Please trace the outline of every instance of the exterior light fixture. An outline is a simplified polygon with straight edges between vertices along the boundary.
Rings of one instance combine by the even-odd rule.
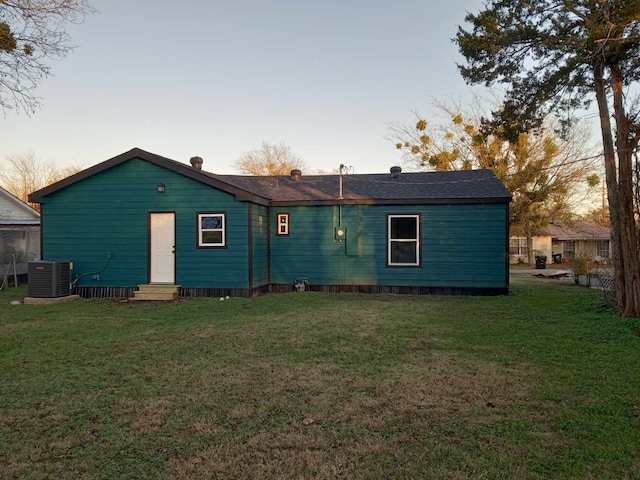
[[[166,188],[164,183],[162,183],[157,185],[157,189],[158,193],[164,193]]]

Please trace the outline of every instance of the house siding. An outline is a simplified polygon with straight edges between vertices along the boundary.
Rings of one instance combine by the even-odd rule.
[[[38,213],[25,204],[24,204],[8,192],[0,187],[0,225],[22,224],[24,222],[31,224],[35,224],[39,223],[40,218]]]
[[[296,279],[306,279],[310,284],[337,285],[367,285],[500,288],[508,288],[507,259],[508,245],[505,218],[508,204],[446,204],[442,205],[404,205],[400,206],[360,205],[332,206],[273,208],[271,231],[275,231],[274,219],[279,212],[290,212],[290,236],[271,235],[271,283],[276,284],[290,284]],[[387,267],[387,214],[419,214],[421,219],[421,265],[417,267]],[[340,224],[347,229],[346,241],[335,240],[334,228]]]
[[[269,284],[268,266],[269,268],[269,256],[268,252],[269,244],[269,223],[268,208],[264,206],[263,205],[251,205],[251,266],[251,289]]]
[[[19,208],[14,202],[12,202],[0,195],[0,225],[7,224],[16,223],[20,221],[28,221],[32,222],[38,220],[37,215],[34,215],[24,209]]]
[[[74,265],[74,276],[88,274],[79,281],[78,286],[101,287],[109,286],[130,287],[148,282],[148,212],[174,212],[176,221],[176,283],[186,287],[227,288],[249,288],[247,255],[249,242],[248,233],[248,204],[239,202],[231,195],[174,172],[140,159],[135,158],[89,177],[42,198],[46,227],[43,234],[43,257],[52,260],[71,260]],[[197,248],[197,211],[204,212],[226,212],[226,248]],[[160,182],[166,185],[166,193],[157,193],[157,186]],[[113,256],[107,263],[107,253]]]

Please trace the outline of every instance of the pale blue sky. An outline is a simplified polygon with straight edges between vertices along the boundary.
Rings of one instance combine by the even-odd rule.
[[[204,169],[217,173],[236,173],[231,164],[245,151],[259,149],[263,141],[288,144],[312,169],[333,170],[341,164],[352,165],[356,173],[385,172],[400,161],[398,153],[386,137],[391,121],[413,122],[413,108],[428,116],[432,97],[445,101],[469,99],[471,90],[458,74],[455,63],[463,61],[451,39],[468,11],[475,13],[482,9],[482,0],[435,2],[424,0],[278,0],[206,0],[94,0],[91,4],[101,12],[68,29],[78,47],[70,56],[52,63],[54,77],[44,80],[37,92],[45,105],[31,117],[9,111],[2,120],[0,156],[34,151],[41,159],[55,161],[60,167],[75,163],[87,167],[136,147],[183,162],[196,154],[204,158]]]

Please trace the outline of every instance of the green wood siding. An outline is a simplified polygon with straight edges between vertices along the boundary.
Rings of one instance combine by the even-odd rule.
[[[381,206],[377,205],[344,206],[341,213],[338,206],[281,208],[272,210],[272,224],[278,211],[290,211],[290,237],[271,236],[271,283],[291,283],[296,279],[306,278],[311,284],[358,284],[369,285],[507,288],[507,267],[506,258],[507,246],[506,204],[471,204],[459,205]],[[394,213],[421,214],[421,267],[387,267],[387,214]],[[343,242],[335,240],[334,228],[340,223],[347,228],[347,239]]]
[[[107,252],[112,254],[112,260],[96,280],[92,274],[81,279],[79,286],[134,286],[148,282],[148,212],[176,212],[176,282],[184,287],[229,288],[248,288],[248,204],[237,201],[232,195],[139,159],[134,159],[80,181],[43,198],[43,257],[48,260],[73,260],[75,275],[99,271],[106,265]],[[226,212],[227,248],[197,248],[197,216],[197,212]],[[160,182],[166,185],[166,193],[157,193],[157,186]]]
[[[251,222],[252,222],[251,232],[252,238],[251,246],[252,250],[251,254],[252,264],[252,283],[251,287],[257,287],[265,285],[269,283],[268,272],[268,263],[269,259],[268,250],[269,224],[268,209],[264,206],[255,204],[251,206],[252,216]]]
[[[89,287],[134,287],[148,282],[149,212],[174,212],[176,221],[176,282],[186,288],[248,289],[271,284],[293,284],[295,279],[307,279],[311,284],[494,288],[508,288],[507,255],[507,204],[409,205],[394,206],[374,205],[268,207],[239,201],[232,195],[136,157],[74,183],[43,198],[43,258],[47,260],[71,260],[74,264],[74,276],[88,274],[80,279],[79,285]],[[421,230],[421,265],[417,267],[387,267],[387,214],[419,214]],[[197,248],[197,212],[226,212],[226,248]],[[289,236],[277,236],[275,222],[279,212],[290,213]],[[346,239],[337,241],[335,229],[338,225],[346,227]],[[159,183],[166,185],[165,193],[156,192]]]

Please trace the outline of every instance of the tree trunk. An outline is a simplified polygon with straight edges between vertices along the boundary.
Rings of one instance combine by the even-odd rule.
[[[614,114],[616,121],[616,148],[618,160],[618,197],[620,221],[621,250],[624,274],[625,301],[621,315],[625,317],[640,317],[640,265],[638,253],[638,243],[634,215],[633,168],[632,160],[633,152],[637,146],[637,142],[632,135],[632,122],[626,113],[624,107],[623,74],[618,65],[609,65],[613,98]]]
[[[611,69],[617,132],[617,140],[616,145],[618,149],[619,171],[616,165],[616,155],[606,94],[604,75],[604,65],[600,64],[594,67],[594,76],[596,96],[599,111],[601,131],[603,140],[606,181],[611,222],[612,244],[612,251],[615,274],[616,295],[619,315],[627,317],[640,316],[640,266],[638,262],[638,247],[633,214],[633,195],[631,158],[632,152],[627,149],[628,123],[622,104],[622,84],[620,76],[616,74],[615,69]],[[627,133],[625,138],[625,124]]]

